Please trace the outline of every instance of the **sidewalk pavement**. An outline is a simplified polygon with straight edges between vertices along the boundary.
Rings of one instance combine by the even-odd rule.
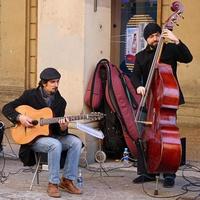
[[[136,168],[130,164],[127,168],[119,161],[113,160],[111,161],[107,161],[102,164],[103,168],[106,172],[106,173],[101,169],[99,163],[92,164],[82,169],[82,172],[84,180],[84,193],[81,195],[73,195],[65,192],[61,192],[62,197],[59,200],[147,200],[168,198],[169,199],[200,199],[199,195],[200,191],[200,187],[188,187],[187,190],[199,190],[196,192],[182,190],[181,188],[188,183],[183,177],[182,174],[188,179],[194,183],[195,182],[200,186],[196,181],[200,182],[199,168],[187,168],[183,173],[182,171],[185,166],[181,167],[177,174],[176,183],[173,188],[163,188],[162,183],[162,176],[158,185],[158,195],[154,195],[155,187],[155,182],[151,182],[143,184],[133,184],[132,180],[137,177]],[[37,184],[35,179],[35,181],[31,192],[29,189],[33,174],[32,168],[27,167],[23,167],[22,163],[16,158],[7,156],[6,158],[0,153],[0,200],[4,199],[33,200],[44,200],[55,199],[48,196],[46,192],[48,181],[47,179],[48,173],[47,171],[41,171],[39,184]],[[200,163],[191,163],[195,166],[198,167]],[[176,196],[183,193],[187,193],[180,197]]]

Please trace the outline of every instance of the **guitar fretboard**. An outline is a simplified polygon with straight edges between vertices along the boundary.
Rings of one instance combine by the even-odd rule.
[[[89,115],[87,114],[84,114],[80,115],[76,115],[64,117],[58,117],[46,119],[40,119],[40,125],[46,125],[56,123],[58,123],[59,120],[68,118],[69,121],[84,120],[85,120],[89,119]]]

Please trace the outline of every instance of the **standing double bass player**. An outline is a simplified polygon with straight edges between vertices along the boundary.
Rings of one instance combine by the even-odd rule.
[[[177,62],[186,63],[191,62],[193,58],[189,50],[185,44],[179,39],[175,36],[173,32],[167,29],[161,30],[161,28],[158,24],[154,23],[150,23],[145,27],[143,35],[146,41],[147,41],[147,45],[145,49],[136,54],[136,58],[131,80],[138,94],[143,95],[145,94],[145,86],[149,73],[151,65],[153,61],[154,56],[160,37],[163,37],[164,41],[167,41],[167,43],[164,43],[162,51],[159,62],[165,63],[171,65],[174,76],[178,84],[177,73]],[[163,185],[165,187],[173,187],[175,182],[175,177],[176,177],[175,173],[163,173],[164,180]],[[141,183],[155,180],[155,174],[147,173],[141,175],[132,181],[134,183]],[[185,103],[183,95],[179,85],[179,95],[180,93],[179,101],[179,105],[183,104]]]

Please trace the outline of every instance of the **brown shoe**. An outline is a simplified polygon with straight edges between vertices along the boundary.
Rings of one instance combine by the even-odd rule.
[[[50,197],[59,198],[61,197],[58,187],[58,185],[56,184],[49,183],[48,186],[47,192]]]
[[[63,189],[63,190],[68,192],[72,194],[82,194],[81,190],[77,188],[74,184],[72,180],[67,179],[63,177],[62,176],[61,183],[60,182],[59,187]]]

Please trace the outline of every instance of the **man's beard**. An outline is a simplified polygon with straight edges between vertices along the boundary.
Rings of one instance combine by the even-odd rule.
[[[50,95],[54,95],[58,90],[58,88],[55,88],[55,90],[50,92]]]
[[[156,50],[158,43],[150,45],[149,45],[151,50]]]

